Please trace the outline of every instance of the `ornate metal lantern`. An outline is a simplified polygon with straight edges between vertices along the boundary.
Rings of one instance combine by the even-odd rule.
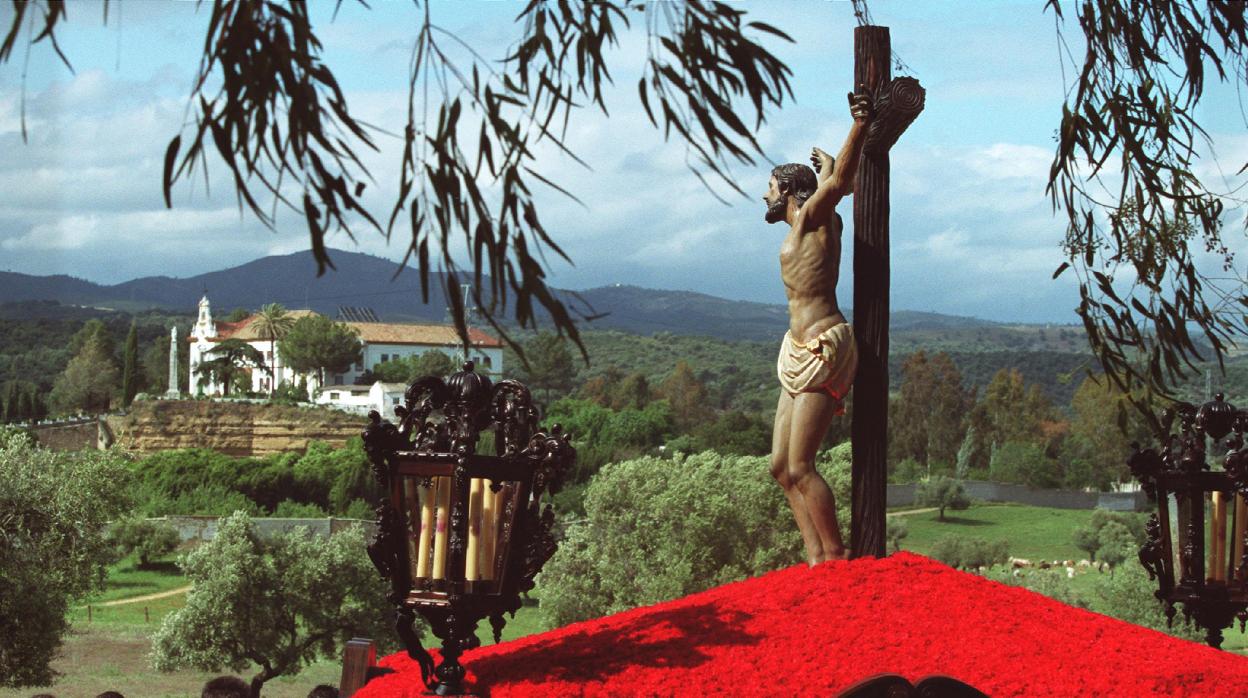
[[[1173,623],[1176,602],[1182,604],[1185,616],[1206,630],[1206,642],[1220,649],[1223,631],[1238,617],[1242,631],[1248,618],[1248,560],[1245,555],[1248,515],[1244,502],[1248,491],[1248,450],[1245,446],[1248,412],[1238,410],[1219,395],[1198,408],[1190,403],[1179,403],[1164,415],[1163,443],[1160,450],[1136,448],[1127,465],[1157,506],[1146,527],[1148,538],[1138,557],[1159,588],[1155,596],[1166,604],[1167,623]],[[1224,470],[1211,470],[1207,458],[1206,437],[1227,448]]]
[[[521,606],[520,594],[532,589],[534,577],[555,551],[553,509],[539,501],[544,493],[556,494],[576,454],[557,424],[547,433],[540,430],[528,388],[515,380],[504,380],[495,385],[466,362],[462,371],[444,380],[433,375],[416,380],[407,388],[403,406],[396,407],[397,427],[373,411],[364,434],[365,449],[386,497],[378,508],[378,533],[367,549],[375,566],[392,584],[391,600],[397,605],[397,631],[411,657],[421,664],[423,681],[434,695],[462,695],[465,670],[458,660],[463,650],[479,645],[475,633],[478,623],[488,616],[497,642],[505,623],[504,613],[514,614]],[[435,668],[412,625],[417,611],[427,619],[435,635],[442,640],[441,664]],[[495,455],[476,455],[479,436],[484,429],[494,431]]]

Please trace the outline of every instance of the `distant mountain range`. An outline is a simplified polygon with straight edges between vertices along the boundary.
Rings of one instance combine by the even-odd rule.
[[[237,307],[255,309],[266,303],[279,302],[289,308],[309,308],[334,317],[340,306],[369,307],[384,321],[444,321],[447,305],[439,275],[430,275],[429,303],[422,303],[418,271],[410,266],[400,270],[396,262],[365,254],[338,250],[330,252],[336,268],[317,278],[309,251],[263,258],[235,267],[182,279],[161,276],[141,278],[108,287],[65,275],[39,276],[0,271],[0,305],[30,301],[56,301],[62,304],[133,312],[151,307],[193,315],[200,297],[207,293],[216,315],[223,315]],[[693,292],[645,289],[633,286],[618,285],[561,293],[570,307],[607,314],[584,327],[647,334],[666,332],[741,340],[776,340],[783,334],[789,322],[785,305],[730,300]],[[898,310],[891,315],[891,329],[922,334],[995,332],[1018,327],[978,319]]]

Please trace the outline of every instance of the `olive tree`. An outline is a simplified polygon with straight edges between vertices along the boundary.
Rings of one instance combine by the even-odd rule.
[[[128,469],[120,456],[102,451],[56,452],[36,447],[25,433],[0,428],[0,687],[49,686],[56,676],[49,665],[69,628],[66,614],[71,603],[103,588],[107,565],[114,552],[103,534],[106,523],[128,509]]]
[[[355,635],[380,639],[393,637],[393,608],[386,599],[388,589],[366,556],[363,530],[356,526],[334,534],[327,542],[300,529],[263,542],[253,532],[249,515],[239,512],[220,520],[215,537],[185,556],[180,563],[193,585],[184,607],[167,616],[153,638],[152,663],[158,671],[172,671],[186,666],[205,671],[244,671],[254,664],[258,670],[250,682],[253,698],[259,698],[264,683],[277,676],[295,674],[317,658],[338,657],[343,644]]]

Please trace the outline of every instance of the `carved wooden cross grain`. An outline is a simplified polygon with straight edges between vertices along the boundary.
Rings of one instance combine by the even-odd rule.
[[[853,200],[854,246],[853,323],[859,351],[859,364],[853,390],[851,551],[854,558],[864,555],[885,556],[886,461],[888,396],[889,247],[889,149],[924,108],[924,90],[914,78],[903,77],[891,80],[890,43],[888,27],[859,25],[854,32],[854,82],[872,96],[875,112],[856,172]]]

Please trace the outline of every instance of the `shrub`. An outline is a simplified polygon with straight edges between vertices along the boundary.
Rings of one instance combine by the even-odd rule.
[[[1090,603],[1072,589],[1063,570],[1051,570],[1032,569],[1022,573],[1015,577],[1010,569],[1003,569],[987,576],[997,581],[1012,586],[1020,586],[1034,592],[1053,599],[1070,606],[1086,609],[1090,608]]]
[[[1157,581],[1150,581],[1144,568],[1137,564],[1129,564],[1122,567],[1121,573],[1109,578],[1101,577],[1102,582],[1097,586],[1097,595],[1101,603],[1100,611],[1115,618],[1195,642],[1204,642],[1204,632],[1186,621],[1182,613],[1177,614],[1172,627],[1167,627],[1163,604],[1153,595],[1157,588]]]
[[[891,544],[894,552],[899,551],[901,542],[908,534],[908,526],[904,519],[895,516],[887,517],[886,528],[886,538]]]
[[[278,503],[271,515],[276,518],[291,518],[295,519],[308,518],[325,518],[328,516],[327,512],[315,505],[296,502],[288,499]]]
[[[1072,535],[1073,543],[1079,548],[1089,553],[1090,559],[1095,560],[1104,543],[1101,536],[1103,528],[1112,522],[1126,529],[1135,548],[1143,545],[1146,538],[1144,515],[1130,512],[1116,512],[1097,507],[1093,512],[1087,526],[1076,527]],[[1125,537],[1118,533],[1119,544],[1127,548]]]
[[[897,484],[915,482],[926,476],[927,469],[924,465],[912,458],[906,458],[897,463],[890,478],[891,482]]]
[[[123,558],[131,554],[137,555],[137,566],[141,568],[147,567],[158,558],[173,552],[181,541],[179,534],[173,527],[133,516],[116,520],[109,529],[108,540],[115,548],[118,558]]]
[[[922,506],[936,507],[939,512],[938,516],[939,520],[944,521],[945,509],[964,510],[970,507],[971,501],[965,490],[963,483],[945,476],[937,476],[919,481],[915,491],[915,501]]]
[[[937,541],[932,548],[931,557],[957,569],[975,570],[981,567],[990,567],[995,564],[1000,564],[1008,561],[1008,547],[1005,540],[990,542],[980,538],[966,538],[950,535],[946,535]]]
[[[766,457],[724,456],[710,451],[684,458],[664,459],[648,457],[607,465],[590,483],[585,496],[586,523],[572,527],[537,580],[543,621],[555,626],[674,598],[790,564],[800,559],[801,542],[782,491],[770,476]]]

